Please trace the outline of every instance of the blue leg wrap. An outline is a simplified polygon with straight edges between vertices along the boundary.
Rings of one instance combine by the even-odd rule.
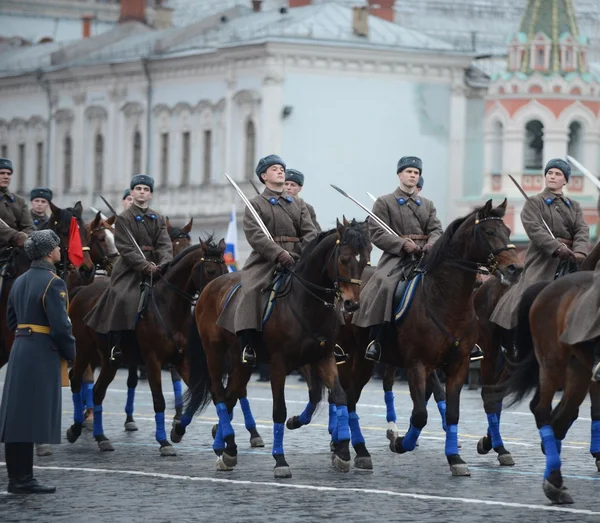
[[[311,422],[313,414],[315,410],[315,405],[314,405],[310,402],[308,402],[303,412],[300,414],[299,419],[302,424],[305,425],[309,424]]]
[[[221,426],[219,422],[218,426],[214,441],[213,442],[213,450],[218,451],[222,451],[225,447],[225,442],[223,438],[223,434]]]
[[[240,403],[242,410],[245,422],[245,426],[248,431],[256,428],[256,423],[251,410],[249,402],[247,398],[241,398]]]
[[[83,423],[83,412],[82,393],[72,393],[72,397],[74,409],[74,422],[79,424]]]
[[[339,406],[336,411],[337,419],[337,437],[338,441],[343,441],[350,440],[349,417],[348,413],[347,406]]]
[[[167,439],[165,427],[165,417],[164,412],[155,413],[156,431],[156,439],[159,443]]]
[[[499,401],[497,405],[497,414],[498,422],[500,422],[501,415],[502,411],[503,405],[502,401]]]
[[[386,408],[386,422],[396,422],[397,419],[396,414],[394,400],[394,395],[393,391],[387,391],[384,393],[384,397]]]
[[[94,404],[93,403],[93,389],[94,385],[93,382],[89,382],[91,383],[86,383],[84,384],[85,388],[85,408],[93,408]]]
[[[183,405],[182,392],[182,381],[180,380],[177,380],[173,381],[173,387],[175,399],[175,407],[180,407]]]
[[[590,451],[592,454],[600,452],[600,420],[592,421],[591,426],[591,438]]]
[[[98,405],[93,408],[94,413],[93,426],[93,436],[100,436],[104,434],[103,427],[103,422],[102,417],[103,409],[102,405]]]
[[[503,445],[503,443],[500,432],[498,415],[493,413],[487,415],[488,423],[488,432],[491,437],[492,448],[496,448]]]
[[[134,411],[134,410],[135,388],[129,387],[127,391],[127,400],[126,402],[125,411],[128,416],[132,416]]]
[[[561,468],[561,462],[558,447],[554,433],[552,429],[548,424],[539,430],[540,437],[543,443],[546,457],[546,466],[544,476],[547,479],[550,473]]]
[[[447,431],[446,418],[446,411],[447,409],[445,400],[441,400],[441,401],[437,403],[439,413],[441,418],[443,431]]]
[[[402,446],[405,451],[412,451],[415,449],[418,438],[421,432],[421,429],[418,429],[411,424],[408,431],[404,437],[402,441]]]
[[[334,404],[329,404],[329,412],[328,433],[333,434],[336,428],[337,424],[336,405]]]
[[[180,423],[181,426],[183,427],[187,427],[191,422],[192,421],[192,417],[186,413],[184,413],[181,418]]]
[[[234,435],[234,431],[231,423],[231,419],[226,407],[225,403],[221,402],[216,405],[216,408],[219,420],[219,426],[222,430],[222,434],[223,440],[230,436]]]
[[[351,441],[353,446],[360,444],[364,444],[365,440],[362,434],[359,423],[359,417],[356,412],[349,412],[349,426],[351,433]]]
[[[556,439],[556,445],[557,451],[559,455],[560,456],[562,448],[562,440],[560,440]]]
[[[273,456],[280,455],[284,454],[283,442],[284,432],[284,423],[273,423],[273,445],[272,454]]]
[[[458,428],[456,424],[452,424],[447,426],[446,434],[445,453],[446,456],[455,455],[459,455],[458,446]]]

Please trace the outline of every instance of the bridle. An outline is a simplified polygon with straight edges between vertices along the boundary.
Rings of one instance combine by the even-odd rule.
[[[68,245],[64,245],[63,236],[69,237],[70,229],[71,217],[75,217],[81,230],[82,224],[79,223],[80,220],[74,214],[69,211],[69,217],[67,221],[68,225],[66,227],[55,218],[54,222],[54,227],[50,229],[55,231],[59,237],[60,243],[61,260],[59,265],[60,269],[58,272],[61,279],[65,279],[69,271],[75,270],[77,268],[69,261],[68,254]],[[88,276],[92,277],[95,272],[95,266],[90,271],[80,269],[81,272],[89,273]],[[90,246],[82,246],[82,252],[90,252]],[[51,224],[49,220],[47,224]]]
[[[107,254],[105,249],[102,245],[102,242],[97,238],[96,233],[104,231],[108,231],[112,232],[112,228],[105,225],[100,225],[93,229],[89,231],[90,237],[90,243],[94,243],[101,255],[101,259],[99,263],[97,268],[105,270],[107,275],[111,274],[113,267],[113,260],[119,257],[119,253],[117,252],[113,254]],[[88,246],[87,251],[92,250]]]

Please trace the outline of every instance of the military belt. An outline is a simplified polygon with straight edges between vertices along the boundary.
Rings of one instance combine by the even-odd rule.
[[[150,252],[154,250],[154,247],[152,246],[143,246],[141,247],[142,251],[146,252]]]
[[[296,237],[286,236],[277,236],[273,238],[274,241],[278,243],[295,243],[300,242],[300,238]]]
[[[429,237],[428,235],[414,234],[410,234],[406,235],[401,235],[401,238],[405,239],[418,240],[422,240],[426,241],[430,238]]]
[[[29,324],[18,324],[16,330],[16,335],[30,335],[33,333],[43,334],[50,335],[50,327],[41,325]]]
[[[573,246],[573,241],[569,239],[559,238],[557,238],[558,241],[566,246],[570,248]]]

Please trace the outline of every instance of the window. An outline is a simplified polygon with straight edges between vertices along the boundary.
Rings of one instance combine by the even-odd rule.
[[[103,184],[103,171],[104,141],[102,133],[97,133],[95,138],[94,171],[94,191],[101,191]]]
[[[132,175],[141,174],[141,134],[139,130],[135,130],[133,138],[133,145],[132,168]]]
[[[504,133],[503,126],[501,122],[497,121],[494,125],[493,137],[492,160],[491,168],[493,175],[501,175],[503,166],[503,143]]]
[[[4,144],[1,147],[0,152],[0,156],[4,158],[6,158],[8,155],[8,146]]]
[[[570,124],[569,129],[569,139],[568,146],[567,150],[569,155],[583,163],[584,160],[581,156],[583,156],[583,133],[582,126],[579,122],[575,121]]]
[[[37,142],[36,145],[36,188],[44,185],[43,160],[43,142]]]
[[[182,132],[182,167],[181,186],[188,186],[190,179],[190,131]]]
[[[536,54],[536,67],[539,68],[544,68],[545,64],[545,56],[544,49],[542,48],[538,48]]]
[[[204,153],[203,162],[203,183],[210,183],[211,176],[211,172],[212,164],[211,166],[212,144],[212,134],[211,130],[205,130],[203,137],[203,155]]]
[[[524,162],[524,169],[539,170],[543,168],[543,157],[544,143],[543,134],[544,132],[542,123],[536,119],[526,124],[525,133]]]
[[[63,148],[63,185],[65,191],[70,191],[72,187],[72,140],[70,135],[66,135],[64,139]]]
[[[22,143],[18,145],[18,164],[19,174],[18,181],[19,179],[18,186],[18,191],[23,192],[25,188],[25,145],[26,144]]]
[[[245,167],[244,171],[246,178],[250,179],[254,177],[255,161],[256,140],[255,127],[253,122],[250,118],[246,124],[245,135],[246,133],[245,162]]]
[[[169,154],[169,133],[161,133],[161,145],[160,160],[161,176],[163,181],[163,185],[168,185],[168,176]]]

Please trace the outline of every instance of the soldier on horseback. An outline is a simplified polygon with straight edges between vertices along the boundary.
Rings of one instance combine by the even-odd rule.
[[[285,189],[287,193],[294,197],[298,197],[303,188],[305,178],[303,173],[295,169],[286,169],[285,185]],[[304,201],[304,202],[308,209],[311,219],[317,231],[321,233],[322,229],[317,220],[315,211],[312,205]]]
[[[407,156],[400,159],[397,165],[397,173],[400,184],[394,192],[378,198],[373,207],[373,213],[393,229],[401,237],[396,237],[386,232],[374,221],[368,220],[372,243],[384,251],[375,273],[361,292],[361,305],[352,322],[359,327],[370,328],[370,342],[367,347],[365,358],[376,362],[381,359],[382,351],[381,341],[393,317],[393,296],[398,282],[415,262],[418,255],[429,250],[442,234],[442,227],[433,202],[418,195],[416,188],[422,173],[422,159],[412,156]]]
[[[242,345],[242,363],[253,368],[256,364],[256,348],[260,340],[264,308],[263,291],[272,283],[274,267],[278,264],[290,270],[299,258],[303,246],[315,238],[317,233],[306,205],[301,198],[294,198],[285,192],[285,163],[279,156],[272,154],[259,160],[255,172],[261,182],[266,186],[264,191],[250,200],[251,204],[258,213],[275,241],[268,239],[248,209],[246,209],[243,222],[243,228],[248,242],[253,249],[241,272],[241,286],[238,306],[234,312],[233,325]],[[226,328],[229,323],[227,319],[227,307],[217,322],[219,326]]]
[[[44,187],[39,187],[33,189],[30,193],[30,199],[32,207],[30,211],[33,223],[37,230],[40,230],[45,228],[49,220],[48,210],[54,193],[48,188]]]
[[[118,360],[122,353],[122,345],[128,344],[124,337],[133,335],[140,312],[140,285],[144,283],[143,288],[150,288],[152,279],[160,275],[161,266],[172,260],[172,243],[168,235],[164,217],[147,206],[153,194],[154,179],[147,175],[139,174],[132,177],[130,185],[133,202],[131,206],[119,215],[115,225],[115,243],[120,255],[111,274],[110,283],[96,305],[84,319],[87,325],[100,334],[111,334],[112,360]]]
[[[560,261],[582,264],[588,252],[589,240],[589,231],[580,204],[564,195],[563,188],[569,181],[571,169],[567,162],[559,158],[549,160],[545,168],[545,190],[527,200],[521,213],[521,219],[530,242],[525,259],[523,272],[518,282],[512,286],[500,300],[489,320],[506,330],[512,330],[517,326],[518,316],[518,306],[525,289],[536,282],[555,279]]]
[[[123,211],[127,210],[131,205],[134,202],[133,197],[129,188],[128,188],[123,192],[122,203]]]
[[[13,166],[11,160],[4,158],[0,158],[0,218],[5,223],[0,223],[0,252],[6,248],[12,246],[23,247],[24,242],[27,238],[35,229],[25,199],[20,196],[13,193],[8,190],[12,178],[13,170]]]

